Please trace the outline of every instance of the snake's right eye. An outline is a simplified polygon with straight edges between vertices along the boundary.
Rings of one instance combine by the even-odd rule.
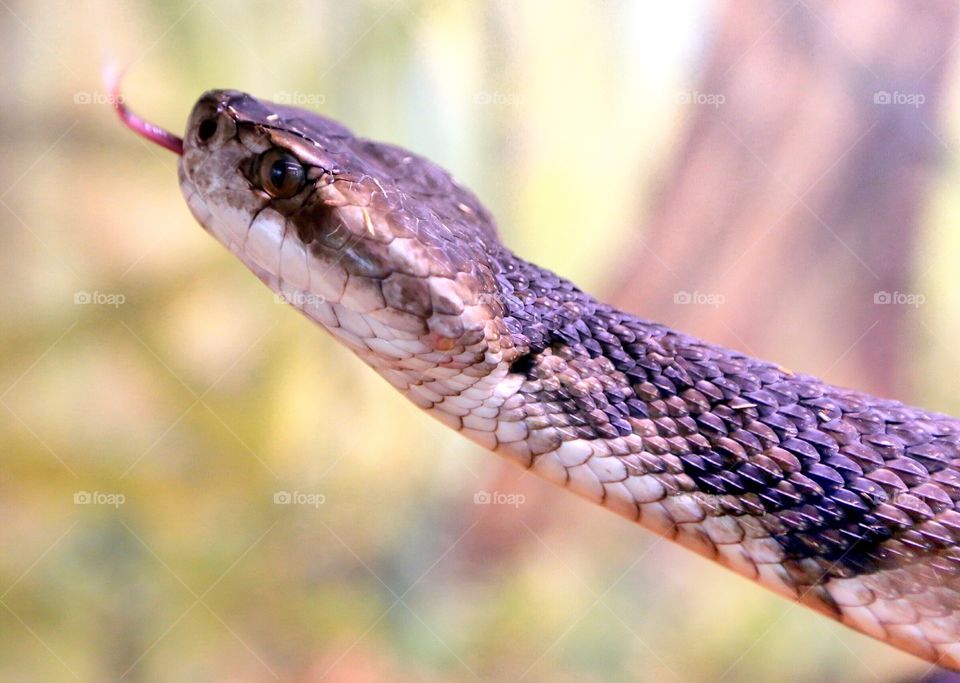
[[[216,134],[218,127],[218,120],[216,116],[202,120],[200,123],[197,130],[197,137],[200,142],[205,142],[212,138]]]
[[[259,181],[262,188],[274,198],[283,199],[293,197],[303,186],[306,174],[305,170],[297,158],[284,150],[275,148],[268,151],[261,157],[259,168]]]

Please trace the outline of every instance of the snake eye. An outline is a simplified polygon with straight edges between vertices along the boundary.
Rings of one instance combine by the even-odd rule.
[[[287,152],[277,149],[270,149],[260,158],[259,173],[259,180],[262,188],[273,197],[282,199],[292,197],[302,188],[305,177],[305,171],[299,160]]]

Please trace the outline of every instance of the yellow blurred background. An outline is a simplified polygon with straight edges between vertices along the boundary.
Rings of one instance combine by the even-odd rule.
[[[175,156],[126,132],[112,114],[99,74],[110,60],[126,67],[125,96],[133,110],[178,133],[199,93],[224,86],[321,111],[369,137],[407,146],[453,170],[497,215],[504,241],[521,254],[600,294],[643,234],[642,219],[692,111],[677,94],[693,90],[721,5],[711,2],[421,2],[416,0],[268,3],[223,0],[95,2],[1,0],[0,265],[0,681],[613,681],[894,680],[924,673],[924,664],[788,603],[611,515],[506,465],[423,415],[308,321],[283,305],[193,221],[178,191]],[[957,414],[958,291],[956,76],[950,71],[937,170],[921,214],[918,278],[928,304],[910,313],[910,401]],[[750,349],[837,380],[798,345]],[[518,504],[476,505],[486,491]]]

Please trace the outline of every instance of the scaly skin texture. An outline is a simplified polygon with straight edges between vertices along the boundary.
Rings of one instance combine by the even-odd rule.
[[[837,387],[693,338],[602,304],[566,280],[515,256],[499,242],[491,217],[476,198],[436,165],[399,148],[358,138],[339,124],[300,110],[266,103],[235,91],[213,91],[201,97],[189,119],[180,169],[182,190],[196,218],[270,287],[334,335],[416,404],[477,442],[534,472],[852,627],[919,656],[955,669],[960,667],[960,422],[953,418]],[[306,181],[294,196],[278,200],[265,190],[257,166],[264,153],[279,149],[294,155],[306,171]]]

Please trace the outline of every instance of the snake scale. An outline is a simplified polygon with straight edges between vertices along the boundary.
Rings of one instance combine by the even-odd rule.
[[[492,217],[475,196],[436,164],[403,149],[357,137],[339,123],[300,109],[270,103],[233,90],[206,92],[193,107],[183,140],[138,118],[117,98],[120,118],[138,133],[180,154],[179,185],[194,217],[268,286],[332,334],[419,407],[476,442],[533,472],[855,629],[945,667],[960,668],[960,420],[825,383],[623,312],[586,294],[569,281],[515,255],[499,241]]]

